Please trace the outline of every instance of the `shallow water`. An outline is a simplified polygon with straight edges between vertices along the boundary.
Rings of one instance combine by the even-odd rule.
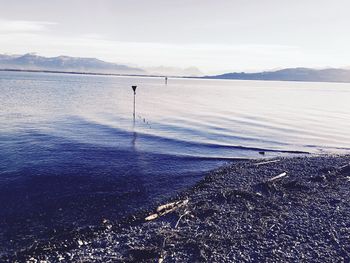
[[[0,246],[6,251],[26,245],[39,238],[45,239],[62,230],[97,224],[103,218],[116,219],[170,195],[198,181],[207,172],[234,158],[257,158],[288,154],[288,152],[341,153],[350,151],[350,84],[208,80],[184,79],[170,79],[167,86],[162,78],[148,78],[5,72],[0,72]],[[133,98],[131,85],[138,85],[136,100],[136,122],[132,117]],[[261,151],[267,152],[263,157]]]

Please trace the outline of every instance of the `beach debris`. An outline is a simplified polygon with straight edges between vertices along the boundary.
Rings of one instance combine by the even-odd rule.
[[[279,159],[275,160],[265,161],[263,162],[255,163],[256,166],[263,165],[267,164],[276,163],[280,161]]]
[[[171,202],[173,203],[169,203],[164,205],[158,206],[156,210],[157,212],[161,212],[165,210],[167,210],[173,208],[176,204],[176,202]]]
[[[350,164],[345,164],[347,165],[344,165],[338,168],[341,170],[343,170],[347,168],[348,167],[350,167]]]
[[[314,176],[313,176],[309,179],[313,182],[323,182],[332,181],[336,180],[338,174],[339,175],[343,175],[347,181],[350,176],[350,163],[348,164],[346,164],[339,167],[328,167],[325,169],[320,170],[321,174]]]
[[[159,206],[157,209],[157,211],[159,214],[161,216],[173,211],[178,208],[182,206],[187,205],[189,201],[190,200],[186,199],[185,200],[174,202]]]
[[[158,214],[152,214],[144,219],[147,221],[150,221],[155,219],[158,218]]]
[[[287,177],[287,172],[283,172],[283,173],[277,175],[264,181],[264,182],[259,183],[254,186],[255,192],[256,190],[256,195],[259,196],[275,194],[279,191],[278,190],[276,187],[275,183],[276,181],[284,178]],[[283,183],[283,187],[292,188],[296,187],[295,182],[290,182],[292,183],[284,184]]]
[[[158,260],[158,263],[162,263],[164,261],[165,257],[165,250],[164,250],[166,243],[167,238],[164,238],[162,245],[162,251]]]
[[[185,213],[180,216],[175,226],[175,228],[177,228],[182,218],[188,214],[189,214],[189,211],[185,211]]]
[[[175,207],[177,207],[181,205],[184,205],[188,203],[188,200],[187,199],[183,201],[172,202],[164,205],[158,206],[156,210],[161,213],[163,211],[171,209]]]
[[[279,179],[283,178],[287,176],[287,172],[284,172],[267,180],[267,182],[272,182]]]
[[[150,221],[158,218],[159,217],[169,213],[175,210],[180,207],[187,205],[189,201],[188,199],[184,199],[186,200],[176,201],[178,202],[173,202],[163,205],[157,207],[156,212],[156,213],[150,215],[145,218],[146,221]]]
[[[346,165],[341,166],[339,169],[341,173],[345,174],[346,173],[350,174],[350,164],[346,164]]]

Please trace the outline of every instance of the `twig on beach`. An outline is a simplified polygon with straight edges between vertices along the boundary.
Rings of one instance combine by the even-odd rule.
[[[350,166],[350,164],[345,164],[347,165],[344,165],[338,168],[341,170],[342,170]]]
[[[280,179],[287,176],[287,172],[284,172],[267,180],[267,182],[272,182],[276,180]]]
[[[348,171],[350,171],[350,163],[345,165],[344,165],[340,167],[339,168],[339,169],[341,173],[345,172],[346,173]]]
[[[260,166],[258,165],[263,165],[273,163],[279,162],[280,160],[279,159],[277,160],[266,161],[262,162],[256,163],[253,165]]]
[[[180,216],[175,226],[175,228],[177,228],[182,218],[188,214],[189,212],[190,211],[185,211],[185,213]]]
[[[162,246],[162,249],[161,254],[158,260],[158,263],[162,263],[164,261],[165,257],[164,248],[165,248],[166,240],[168,238],[164,238]]]

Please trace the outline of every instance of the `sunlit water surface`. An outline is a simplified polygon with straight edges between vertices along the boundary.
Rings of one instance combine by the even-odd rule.
[[[217,167],[234,158],[257,158],[288,154],[288,152],[345,153],[350,149],[350,84],[241,81],[181,79],[170,79],[167,86],[162,78],[142,78],[56,74],[0,72],[0,247],[4,252],[30,244],[36,239],[45,239],[52,235],[83,226],[98,224],[104,218],[115,220],[167,197],[195,183],[208,171]],[[133,96],[131,85],[138,85],[136,100],[136,120],[134,125],[132,116]]]

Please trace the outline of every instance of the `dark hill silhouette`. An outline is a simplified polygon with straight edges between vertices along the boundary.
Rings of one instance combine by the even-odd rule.
[[[245,72],[237,73],[228,73],[220,75],[212,76],[206,76],[203,78],[218,79],[226,79],[249,80],[267,80],[290,81],[301,81],[324,82],[350,82],[350,70],[344,69],[329,68],[320,70],[307,68],[288,68],[284,69],[275,71],[268,71],[256,73],[243,73]]]

